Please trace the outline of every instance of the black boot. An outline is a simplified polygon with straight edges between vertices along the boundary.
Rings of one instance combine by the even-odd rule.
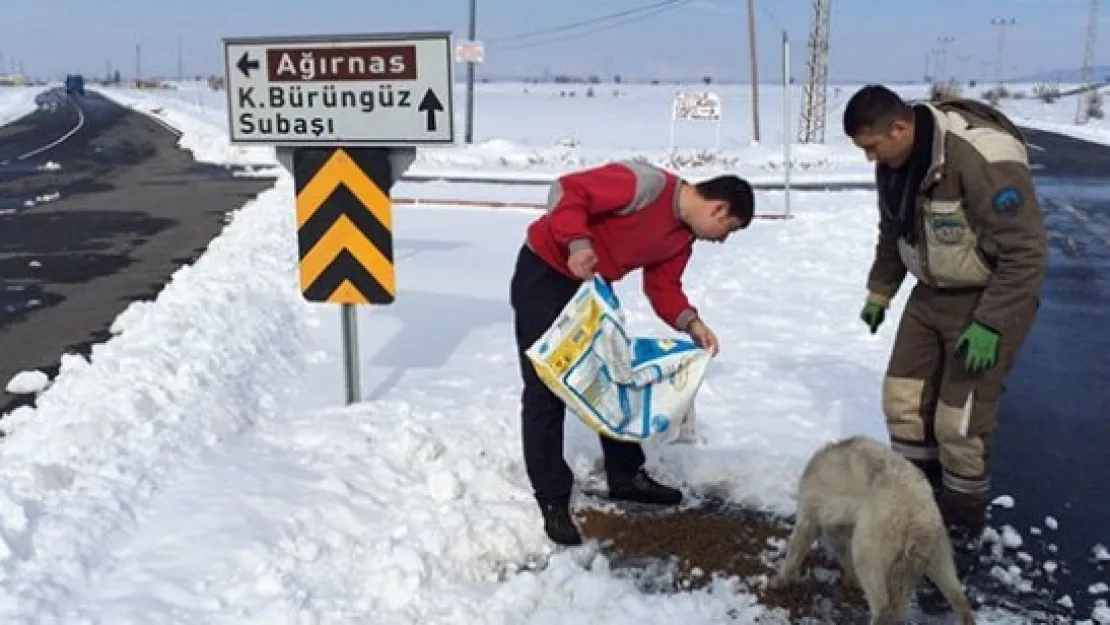
[[[920,586],[916,589],[915,600],[921,612],[927,615],[934,616],[948,613],[952,611],[951,607],[948,602],[935,585],[928,577],[923,577]]]
[[[937,504],[948,532],[953,552],[955,566],[960,580],[966,584],[968,578],[975,571],[978,561],[982,533],[985,528],[987,500],[986,495],[974,495],[941,488],[937,495]],[[951,607],[936,586],[926,577],[916,595],[917,604],[925,614],[936,615],[949,612]]]
[[[612,475],[608,476],[610,498],[649,504],[670,505],[676,505],[682,502],[683,496],[680,490],[663,485],[655,481],[642,468],[630,476],[622,476]]]
[[[986,494],[968,494],[945,489],[938,498],[938,506],[948,530],[954,553],[957,570],[961,578],[967,578],[978,563],[978,557],[981,544],[981,538],[986,525],[986,515],[988,502]]]
[[[543,518],[545,532],[552,541],[563,546],[577,546],[583,543],[580,533],[569,512],[569,502],[565,501],[541,502],[540,507]]]

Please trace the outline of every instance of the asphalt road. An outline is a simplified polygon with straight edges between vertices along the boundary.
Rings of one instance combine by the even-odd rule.
[[[994,493],[1014,496],[1013,509],[994,508],[991,525],[1011,524],[1026,539],[1021,549],[1033,556],[1036,565],[1051,560],[1061,565],[1060,570],[1035,582],[1036,587],[1053,589],[1057,597],[1067,594],[1074,601],[1076,618],[1087,618],[1097,597],[1087,591],[1097,581],[1110,582],[1110,562],[1091,563],[1092,547],[1100,543],[1110,548],[1110,298],[1110,147],[1025,129],[1051,243],[1051,255],[1037,321],[1007,383],[996,440]],[[1049,515],[1058,522],[1058,530],[1046,527]],[[1030,534],[1030,527],[1043,528],[1043,535]]]
[[[90,345],[107,340],[111,323],[133,300],[154,298],[178,267],[194,261],[221,230],[227,214],[273,184],[273,179],[236,178],[229,169],[196,163],[189,152],[176,147],[177,135],[153,120],[92,93],[71,98],[55,90],[40,96],[40,110],[0,129],[0,415],[32,398],[2,392],[15,372],[35,368],[54,375],[63,352],[89,353]]]

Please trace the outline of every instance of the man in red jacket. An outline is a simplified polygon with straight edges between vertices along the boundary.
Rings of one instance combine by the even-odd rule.
[[[733,233],[750,225],[755,203],[750,185],[738,176],[724,175],[692,185],[671,173],[640,160],[613,163],[561,176],[550,188],[547,212],[528,227],[526,243],[521,247],[511,282],[511,302],[523,385],[521,414],[524,458],[527,472],[542,513],[546,533],[556,544],[581,545],[581,536],[568,511],[573,475],[563,456],[563,429],[566,406],[539,378],[524,352],[545,333],[584,281],[596,274],[613,283],[637,269],[642,269],[644,292],[656,314],[671,327],[689,334],[700,345],[715,354],[719,348],[718,340],[683,292],[681,280],[696,239],[723,242]],[[683,498],[681,491],[657,483],[644,472],[645,457],[640,445],[600,436],[611,498],[658,504],[679,504]]]

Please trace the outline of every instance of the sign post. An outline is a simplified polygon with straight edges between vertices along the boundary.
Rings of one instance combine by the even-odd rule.
[[[721,100],[718,94],[712,91],[680,91],[675,92],[671,107],[670,130],[670,144],[669,149],[673,151],[676,147],[675,132],[678,121],[709,121],[715,123],[715,138],[714,151],[718,151],[720,147],[722,116]]]
[[[340,304],[347,405],[361,401],[356,306],[392,304],[396,297],[394,262],[391,188],[412,163],[417,146],[455,143],[452,79],[452,49],[449,32],[323,36],[238,38],[224,38],[230,138],[231,145],[273,145],[281,166],[292,174],[294,180],[300,288],[307,301]]]

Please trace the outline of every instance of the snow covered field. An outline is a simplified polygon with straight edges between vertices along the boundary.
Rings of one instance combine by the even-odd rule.
[[[18,86],[6,86],[0,85],[0,125],[5,125],[37,109],[35,98],[42,90],[41,88]]]
[[[722,99],[721,139],[717,150],[714,124],[706,122],[680,122],[676,127],[674,152],[669,150],[671,97],[675,89],[702,90],[706,85],[593,85],[594,96],[585,96],[588,85],[535,85],[508,83],[475,85],[474,145],[461,145],[465,114],[463,88],[457,89],[455,109],[460,147],[422,149],[410,174],[477,175],[546,180],[560,172],[631,156],[644,157],[697,179],[727,170],[757,182],[781,183],[783,176],[783,90],[779,85],[760,85],[761,142],[753,146],[750,87],[743,85],[711,85]],[[203,137],[216,136],[227,128],[226,93],[210,91],[203,83],[183,83],[175,91],[157,92],[117,89],[105,90],[113,97],[146,111],[156,111],[170,123],[194,127],[201,152],[210,159],[240,163],[273,164],[272,148],[227,148],[225,144],[208,145]],[[864,158],[840,131],[843,107],[858,85],[830,85],[827,104],[826,145],[791,144],[794,182],[872,181],[873,174]],[[1110,120],[1092,120],[1085,126],[1074,125],[1076,97],[1064,97],[1049,105],[1030,96],[1037,85],[1007,85],[1012,92],[1026,95],[1023,99],[1003,99],[1001,107],[1019,123],[1110,144]],[[791,87],[791,112],[787,137],[793,141],[797,131],[801,84]],[[925,84],[891,85],[907,98],[922,98],[929,92]],[[978,86],[967,93],[976,97],[989,86]]]
[[[155,302],[134,303],[115,323],[116,336],[95,350],[90,361],[70,356],[34,409],[20,409],[0,421],[7,435],[0,447],[0,616],[4,623],[225,624],[637,623],[780,622],[730,581],[678,596],[641,595],[630,582],[609,575],[595,545],[554,553],[543,534],[520,460],[517,419],[518,381],[507,296],[513,261],[529,211],[399,207],[394,210],[399,299],[394,306],[364,310],[359,315],[364,404],[344,408],[338,308],[306,304],[298,293],[292,183],[284,174],[275,187],[244,207],[196,264],[181,269]],[[796,193],[792,221],[760,221],[725,245],[698,248],[688,273],[687,288],[724,344],[699,399],[698,414],[706,445],[649,449],[649,469],[686,488],[720,488],[739,501],[788,513],[793,508],[791,487],[810,452],[831,438],[855,432],[883,436],[878,390],[894,329],[889,323],[873,338],[857,319],[874,238],[872,192]],[[604,88],[592,99],[521,93],[520,86],[488,85],[478,91],[477,148],[425,151],[414,169],[544,175],[633,153],[664,158],[669,87],[630,87],[618,110]],[[183,129],[182,143],[202,160],[273,166],[272,150],[228,147],[221,94],[184,90],[164,93],[110,90],[106,93]],[[779,158],[776,91],[766,87],[765,147],[750,147],[744,105],[725,102],[727,167],[776,180],[768,164]],[[837,114],[830,114],[830,146],[814,148],[815,176],[869,176],[861,156],[837,136]],[[568,418],[568,456],[579,475],[592,473],[600,456],[596,439]],[[638,334],[664,333],[632,278],[617,286]],[[534,555],[551,555],[546,569],[503,576],[504,570]],[[521,191],[476,184],[468,191],[494,200]],[[446,188],[402,182],[395,194],[414,196]],[[1024,616],[983,612],[982,623],[1025,623]],[[756,196],[761,205],[782,206],[782,192],[765,191]],[[526,115],[521,103],[538,97],[553,104]],[[582,141],[574,151],[551,145],[563,135]],[[1110,624],[1110,608],[1101,605],[1090,618]],[[714,163],[682,171],[705,176],[722,165]]]

